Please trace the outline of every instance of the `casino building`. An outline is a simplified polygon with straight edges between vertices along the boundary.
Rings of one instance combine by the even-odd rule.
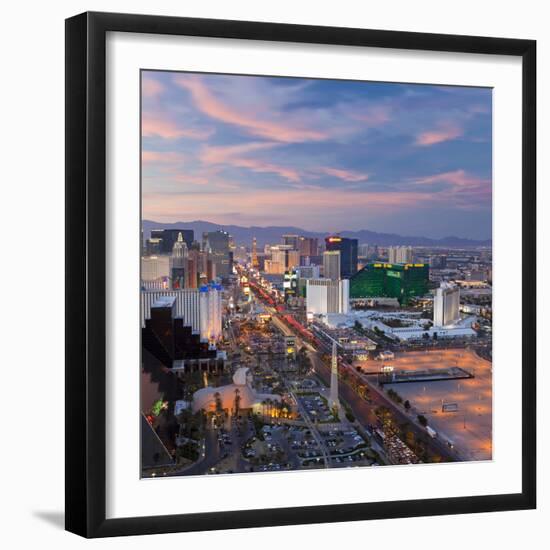
[[[325,238],[325,243],[326,251],[340,251],[340,278],[345,279],[352,277],[357,272],[358,254],[358,239],[347,238],[333,235]]]
[[[242,410],[250,410],[253,412],[259,412],[265,402],[281,402],[282,398],[279,394],[257,392],[253,387],[253,381],[251,371],[246,367],[239,367],[234,374],[232,383],[224,386],[215,387],[211,386],[200,389],[194,393],[192,403],[192,410],[195,412],[202,410],[206,412],[213,412],[217,409],[223,410],[232,415]]]
[[[404,264],[372,263],[367,265],[353,276],[350,281],[350,300],[373,298],[396,298],[401,305],[406,305],[413,297],[426,295],[429,289],[429,266],[425,264],[414,264],[410,263]]]

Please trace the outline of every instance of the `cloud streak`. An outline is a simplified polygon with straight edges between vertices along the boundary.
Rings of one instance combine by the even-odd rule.
[[[413,184],[425,186],[432,186],[441,184],[446,187],[439,194],[446,195],[449,201],[454,199],[460,207],[467,207],[474,208],[480,206],[480,201],[486,202],[490,202],[492,197],[492,190],[491,179],[487,178],[483,178],[469,174],[462,169],[417,178],[413,180]]]
[[[415,144],[419,146],[429,146],[456,139],[463,136],[463,129],[450,123],[443,123],[439,128],[422,132],[416,136]]]
[[[247,113],[220,100],[205,86],[199,77],[180,76],[176,78],[176,83],[190,93],[196,107],[203,113],[213,119],[242,128],[246,132],[255,136],[286,143],[291,143],[322,140],[327,139],[328,133],[319,131],[307,129],[290,123],[283,124],[260,117],[252,116]]]
[[[206,218],[228,224],[235,215],[241,224],[289,224],[303,218],[306,227],[341,229],[356,224],[376,230],[391,220],[390,231],[405,233],[411,228],[436,226],[445,234],[459,234],[485,238],[491,230],[492,162],[492,103],[490,90],[383,83],[162,72],[144,74],[142,81],[143,205],[149,217],[167,220]],[[438,145],[445,144],[445,156]]]
[[[361,173],[349,170],[329,167],[323,167],[318,170],[327,175],[335,177],[347,182],[360,182],[368,180],[369,176],[365,173]]]
[[[277,146],[277,143],[268,143],[254,142],[250,143],[230,146],[220,146],[216,147],[208,146],[204,147],[200,155],[201,161],[207,164],[214,164],[230,166],[240,168],[244,168],[257,173],[270,173],[275,174],[291,182],[298,183],[301,179],[300,174],[297,170],[257,158],[251,157],[250,154],[254,152],[267,150]]]
[[[211,129],[200,129],[189,127],[183,127],[174,120],[169,118],[162,114],[144,113],[142,116],[142,136],[147,137],[158,137],[169,140],[179,139],[183,137],[202,141],[208,139],[215,131]]]

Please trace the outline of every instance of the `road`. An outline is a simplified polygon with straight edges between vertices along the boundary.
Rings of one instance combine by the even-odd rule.
[[[312,434],[323,455],[325,468],[329,468],[330,464],[329,455],[326,450],[325,443],[320,436],[315,426],[311,421],[307,412],[301,404],[298,398],[292,393],[292,396],[296,403],[301,415]]]
[[[210,428],[206,428],[205,445],[205,454],[203,459],[188,467],[167,473],[167,476],[196,475],[202,475],[209,471],[209,469],[219,462],[221,458],[220,454],[220,450],[217,438],[217,430]]]
[[[430,458],[440,457],[450,461],[458,460],[458,456],[444,443],[436,439],[431,439],[427,434],[424,428],[419,425],[416,420],[398,407],[365,377],[361,376],[362,382],[371,389],[371,403],[367,403],[351,386],[340,377],[339,390],[340,397],[346,402],[359,422],[364,425],[380,425],[379,418],[373,413],[377,407],[384,406],[391,410],[395,419],[398,424],[408,424],[416,439],[426,441]],[[322,359],[319,351],[310,351],[309,355],[316,373],[326,385],[330,386],[330,368]]]
[[[398,424],[408,424],[416,440],[420,440],[426,443],[428,458],[433,459],[439,458],[445,460],[454,461],[459,459],[455,452],[444,443],[436,439],[430,438],[426,431],[420,424],[392,401],[378,388],[370,383],[365,377],[361,377],[362,381],[371,389],[371,402],[367,403],[350,385],[340,378],[339,391],[340,397],[350,407],[353,414],[362,425],[380,425],[380,421],[373,412],[377,407],[384,406],[391,410],[394,418]],[[305,345],[316,373],[326,386],[330,386],[330,370],[321,357],[321,353],[305,341],[290,327],[280,319],[278,314],[273,309],[272,314],[272,322],[286,334],[295,336],[298,345]]]

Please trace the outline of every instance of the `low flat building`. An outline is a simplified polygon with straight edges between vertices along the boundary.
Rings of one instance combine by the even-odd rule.
[[[393,311],[395,312],[370,311],[353,311],[347,314],[329,314],[321,316],[318,319],[328,327],[333,329],[347,327],[353,327],[356,322],[360,323],[366,329],[383,333],[391,339],[398,341],[444,338],[474,338],[477,334],[472,326],[478,318],[472,316],[459,320],[453,324],[445,327],[435,327],[426,319],[422,319],[420,313]]]

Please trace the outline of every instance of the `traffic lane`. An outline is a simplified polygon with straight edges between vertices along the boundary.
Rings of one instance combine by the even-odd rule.
[[[415,420],[409,416],[406,412],[401,410],[397,405],[382,393],[383,390],[374,387],[370,382],[365,382],[367,386],[371,389],[371,400],[378,406],[383,406],[390,409],[395,419],[398,424],[408,424],[416,439],[423,441],[427,444],[428,457],[432,459],[438,456],[444,459],[451,461],[459,460],[458,456],[445,444],[438,440],[431,438],[423,429],[416,425]]]
[[[369,404],[363,399],[351,388],[340,380],[339,387],[339,395],[350,407],[355,417],[364,423],[369,424],[377,424],[377,418]],[[325,384],[326,386],[330,386],[330,370],[317,353],[310,353],[310,357],[312,361],[315,371]]]
[[[453,460],[457,459],[450,453],[447,446],[436,440],[430,438],[425,432],[415,425],[410,417],[395,407],[394,403],[379,394],[375,391],[371,391],[371,404],[366,403],[346,382],[339,384],[339,390],[340,394],[347,403],[358,420],[364,424],[379,425],[380,423],[378,418],[374,413],[374,408],[381,406],[385,406],[391,410],[396,421],[401,424],[409,424],[411,430],[417,439],[427,442],[428,457],[432,458],[439,456],[448,460]],[[316,371],[327,385],[330,383],[330,370],[317,355],[314,364]]]

